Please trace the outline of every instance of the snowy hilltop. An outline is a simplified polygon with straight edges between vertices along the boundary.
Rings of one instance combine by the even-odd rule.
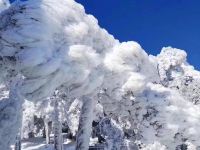
[[[18,1],[10,5],[8,1],[0,0],[0,106],[0,150],[9,150],[11,146],[15,145],[15,149],[20,150],[22,140],[23,150],[30,150],[26,145],[26,141],[30,140],[40,145],[44,140],[36,141],[43,136],[46,140],[46,148],[59,150],[69,149],[69,144],[77,150],[86,150],[90,147],[100,146],[104,149],[109,150],[200,150],[200,72],[196,70],[187,61],[186,51],[170,47],[164,47],[157,56],[148,55],[136,41],[120,42],[98,25],[98,21],[91,15],[86,14],[83,6],[72,0],[40,0]]]

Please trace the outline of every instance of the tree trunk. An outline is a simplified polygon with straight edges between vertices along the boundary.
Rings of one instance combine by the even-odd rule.
[[[55,112],[54,127],[54,146],[55,150],[63,150],[63,146],[62,133],[61,124],[59,119],[59,115],[58,104],[57,99],[55,102]]]
[[[13,144],[15,144],[16,137],[19,132],[20,127],[22,122],[22,106],[23,100],[18,92],[18,87],[14,85],[13,85],[10,90],[9,98],[5,98],[1,100],[0,101],[0,127],[1,125],[0,132],[0,149],[5,150],[6,150],[10,149],[10,145]]]
[[[18,134],[16,138],[15,149],[16,150],[21,150],[21,134]]]
[[[89,149],[90,135],[91,137],[92,127],[93,116],[94,108],[94,101],[90,98],[86,96],[83,96],[82,99],[83,103],[81,112],[79,122],[79,126],[77,135],[76,144],[76,150],[87,150]]]
[[[44,120],[45,131],[46,145],[49,145],[50,143],[50,131],[49,122]]]

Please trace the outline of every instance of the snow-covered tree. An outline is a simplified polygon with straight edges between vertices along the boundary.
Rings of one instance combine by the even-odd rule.
[[[120,50],[115,50],[115,53],[109,55],[108,59],[103,62],[109,67],[107,72],[112,71],[111,73],[106,76],[109,80],[104,79],[106,83],[113,83],[109,85],[103,84],[103,88],[99,94],[100,100],[104,108],[104,111],[121,125],[126,135],[130,136],[128,140],[135,141],[140,141],[145,145],[147,145],[156,141],[162,145],[166,145],[168,149],[174,149],[178,146],[186,142],[191,142],[198,146],[198,141],[193,138],[199,139],[198,134],[189,131],[198,131],[198,122],[193,123],[189,120],[195,119],[198,115],[193,116],[193,111],[199,112],[199,107],[195,106],[178,92],[172,88],[165,88],[162,86],[169,86],[175,78],[178,78],[184,75],[195,74],[193,75],[198,76],[198,72],[196,71],[191,72],[191,66],[188,65],[186,61],[186,56],[185,52],[177,49],[165,50],[168,54],[162,58],[160,57],[158,61],[153,56],[146,56],[145,61],[149,60],[148,64],[143,61],[140,66],[138,61],[137,59],[143,58],[140,52],[136,59],[132,58],[132,65],[128,60],[131,56],[135,56],[134,53],[126,55],[126,49],[129,53],[134,46],[123,48],[123,53],[119,54]],[[160,73],[156,68],[157,64],[167,65],[161,69],[163,72],[163,78]],[[139,66],[139,71],[131,69]],[[141,49],[138,45],[136,50],[141,51]],[[160,86],[159,80],[164,81]],[[150,72],[145,68],[151,68]],[[144,67],[145,71],[143,73],[142,71]],[[195,91],[199,91],[197,87]],[[191,111],[187,111],[189,107]],[[136,64],[133,63],[135,59]],[[184,139],[188,139],[185,142]],[[160,54],[164,53],[164,51]]]
[[[55,89],[63,85],[69,89],[70,93],[73,91],[76,92],[77,97],[88,94],[101,83],[102,79],[101,75],[97,76],[97,69],[101,61],[100,54],[103,54],[103,51],[112,47],[117,41],[103,29],[98,26],[96,19],[90,15],[86,15],[82,6],[71,0],[61,0],[57,1],[47,0],[40,1],[30,0],[30,1],[14,3],[8,10],[3,12],[0,16],[0,55],[3,61],[2,67],[7,75],[7,72],[16,71],[17,74],[23,74],[23,83],[21,87],[19,87],[21,94],[29,100],[36,101],[45,99],[53,93]],[[83,93],[78,93],[74,90],[78,87],[85,89]],[[9,63],[3,60],[9,61]]]
[[[83,103],[83,107],[82,105],[81,112],[79,122],[79,126],[77,136],[76,145],[76,149],[79,150],[87,150],[89,146],[89,142],[92,131],[92,122],[94,117],[93,116],[94,110],[94,106],[91,105],[94,105],[94,101],[90,98],[86,96],[84,96],[83,98],[82,96]]]
[[[161,82],[164,86],[168,86],[169,82],[173,80],[175,78],[184,74],[183,65],[187,65],[186,59],[187,55],[185,51],[178,49],[170,47],[164,47],[161,51],[161,53],[157,56],[158,66],[158,71],[160,78]]]
[[[186,56],[187,56],[185,51],[169,47],[165,48],[163,48],[161,52],[157,57],[158,63],[159,64],[158,71],[160,72],[159,76],[160,74],[161,81],[165,81],[166,84],[167,82],[167,86],[178,91],[184,98],[190,101],[195,104],[198,104],[200,99],[199,91],[200,89],[199,83],[200,81],[200,72],[196,71],[193,67],[194,66],[189,65],[186,60]]]
[[[18,88],[21,83],[20,82],[12,81],[14,82],[10,88],[9,96],[6,98],[2,98],[0,101],[0,127],[1,125],[0,134],[0,145],[2,149],[10,149],[10,145],[13,144],[14,144],[16,137],[17,133],[19,133],[19,127],[21,126],[22,116],[22,106],[23,102],[18,90]]]
[[[16,138],[15,149],[16,150],[21,150],[21,137],[20,133],[19,133]]]
[[[98,126],[99,130],[99,135],[100,133],[102,137],[103,136],[106,141],[106,144],[105,149],[108,150],[121,150],[124,144],[123,142],[124,138],[124,134],[122,128],[121,129],[120,125],[116,124],[117,123],[113,120],[109,118],[106,117],[104,118],[100,121]]]
[[[33,137],[34,131],[34,116],[36,113],[36,109],[33,103],[29,101],[25,100],[24,104],[23,105],[23,116],[22,120],[21,133],[21,138],[24,139],[30,138]]]
[[[55,109],[55,116],[53,124],[54,123],[53,127],[54,125],[54,146],[55,150],[63,150],[63,146],[62,131],[60,117],[58,107],[58,103],[56,99],[55,102],[55,107],[54,105]]]
[[[184,98],[189,101],[193,103],[195,105],[199,105],[200,103],[200,77],[196,78],[193,76],[182,76],[178,78],[177,78],[171,82],[170,87],[171,88],[177,90],[183,97]]]
[[[103,106],[103,113],[112,120],[113,124],[105,127],[102,131],[107,139],[108,146],[120,148],[117,146],[122,140],[127,141],[129,149],[134,146],[146,149],[173,149],[186,146],[200,146],[200,128],[200,109],[198,104],[199,100],[199,72],[194,70],[186,61],[186,53],[181,50],[168,47],[163,49],[157,57],[147,55],[147,54],[138,43],[131,41],[121,43],[110,35],[103,29],[99,27],[96,19],[92,16],[86,14],[84,8],[79,4],[72,0],[44,0],[40,1],[31,0],[24,2],[13,3],[8,9],[0,14],[0,83],[6,89],[1,96],[0,107],[0,147],[7,150],[19,131],[24,98],[32,102],[35,102],[40,113],[47,114],[45,119],[50,119],[54,115],[56,116],[54,120],[55,125],[55,140],[56,148],[61,150],[60,130],[61,118],[63,119],[66,113],[69,122],[69,126],[74,134],[77,132],[77,149],[88,150],[92,127],[92,122],[96,117],[93,115],[97,101]],[[114,129],[122,132],[114,140],[110,138]],[[56,103],[52,109],[48,107],[42,111],[41,107]],[[18,75],[20,84],[13,84],[14,79]],[[4,97],[6,91],[9,97]],[[66,97],[68,98],[63,98],[63,92]],[[23,121],[26,121],[27,115]]]

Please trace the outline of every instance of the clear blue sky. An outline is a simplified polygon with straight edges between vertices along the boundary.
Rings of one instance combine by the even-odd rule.
[[[150,54],[154,54],[155,55],[159,53],[162,47],[166,46],[170,46],[186,50],[188,54],[188,61],[193,65],[200,71],[200,62],[199,64],[200,56],[200,0],[75,0],[82,4],[85,8],[87,13],[93,14],[99,21],[100,26],[106,29],[110,33],[114,35],[115,37],[121,41],[125,41],[132,40],[139,42],[144,49]]]

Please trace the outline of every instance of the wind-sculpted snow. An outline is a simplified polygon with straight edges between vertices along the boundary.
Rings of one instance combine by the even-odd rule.
[[[15,72],[22,75],[24,79],[24,81],[20,89],[21,94],[29,100],[37,101],[38,100],[45,99],[53,94],[54,90],[62,85],[64,85],[67,89],[73,98],[73,91],[79,89],[80,93],[76,92],[76,97],[90,93],[101,85],[103,75],[99,74],[98,75],[101,62],[105,51],[113,47],[118,41],[116,40],[103,29],[99,27],[95,18],[90,15],[86,15],[82,6],[73,1],[67,0],[65,1],[61,0],[57,1],[47,0],[39,1],[32,0],[28,1],[15,3],[6,10],[1,13],[0,18],[0,43],[1,69],[4,74],[1,78],[1,80],[10,80],[9,77],[12,77]],[[10,139],[9,142],[13,142],[17,132],[17,130],[3,137],[3,139]],[[2,149],[6,149],[11,143],[6,143],[5,145],[1,144]],[[14,126],[15,122],[8,119],[9,126]],[[15,117],[22,111],[17,109],[15,113],[18,114]],[[16,124],[16,129],[20,127]],[[5,107],[7,108],[11,107],[10,105]],[[2,132],[5,129],[1,128]],[[1,134],[2,137],[5,134]]]
[[[196,70],[186,62],[186,54],[184,51],[168,47],[164,49],[158,57],[146,57],[146,62],[148,59],[148,63],[139,63],[145,55],[137,55],[136,59],[131,59],[130,64],[136,62],[133,66],[127,64],[129,57],[133,56],[128,53],[123,60],[123,54],[110,54],[111,57],[104,61],[108,69],[112,72],[109,76],[105,76],[105,80],[104,89],[99,93],[99,97],[104,109],[105,113],[116,120],[123,128],[125,133],[130,137],[131,141],[139,141],[148,147],[147,145],[156,141],[166,146],[166,149],[174,149],[183,144],[186,143],[188,147],[193,144],[197,147],[200,145],[199,140],[199,122],[200,116],[199,112],[200,107],[196,105],[199,101],[199,88],[198,84],[199,78],[199,72]],[[134,70],[134,67],[139,67],[139,70]],[[123,87],[129,87],[126,91]],[[149,72],[148,67],[152,69]],[[141,71],[144,67],[144,73]],[[133,76],[128,77],[131,73]],[[132,47],[127,50],[129,50],[134,47]],[[112,67],[116,65],[116,68]],[[107,81],[106,77],[109,77]],[[160,73],[162,70],[163,74]],[[109,84],[111,81],[112,85]]]
[[[162,83],[167,85],[170,79],[171,81],[174,75],[181,76],[183,73],[182,67],[181,69],[182,64],[186,63],[186,60],[187,54],[182,50],[169,47],[167,47],[162,49],[160,54],[157,56],[158,62],[158,67],[159,73]],[[178,74],[172,74],[176,72]]]
[[[110,49],[117,41],[103,29],[99,27],[95,18],[90,15],[86,15],[82,6],[72,1],[66,1],[60,0],[55,2],[50,0],[38,1],[31,0],[26,2],[16,3],[8,10],[1,15],[0,20],[3,20],[0,24],[0,46],[1,48],[0,53],[2,57],[8,56],[16,58],[16,67],[18,71],[22,72],[26,79],[23,86],[22,91],[29,99],[34,99],[34,100],[47,97],[50,94],[59,86],[64,83],[71,89],[81,86],[82,82],[86,87],[94,79],[92,70],[98,67],[101,61],[100,53],[102,56],[104,51]],[[91,89],[98,85],[94,85],[94,87],[87,87]]]
[[[109,52],[107,53],[105,58],[104,60],[105,74],[103,88],[107,90],[112,97],[113,98],[120,99],[122,95],[123,95],[128,92],[132,92],[137,95],[143,91],[145,86],[148,82],[152,82],[160,80],[159,79],[156,68],[156,62],[153,61],[141,47],[138,43],[131,41],[129,42],[124,42],[120,44],[115,45],[113,49]]]
[[[3,112],[0,116],[0,137],[4,137],[6,130],[1,130],[9,126],[13,134],[7,134],[4,138],[8,139],[4,144],[0,139],[0,145],[3,145],[6,149],[15,136],[17,129],[14,131],[13,124],[18,123],[16,119],[20,117],[21,103],[16,103],[18,96],[11,95],[19,90],[22,95],[28,100],[33,101],[37,101],[42,100],[38,103],[39,107],[50,105],[53,100],[52,94],[56,91],[64,91],[67,97],[62,99],[73,99],[65,103],[70,105],[67,109],[69,124],[73,134],[76,135],[78,124],[77,120],[81,120],[84,128],[80,128],[82,132],[91,122],[91,116],[86,116],[92,113],[92,98],[98,101],[98,105],[102,105],[103,108],[96,106],[95,119],[103,118],[104,112],[114,123],[112,129],[123,130],[123,134],[120,132],[120,141],[115,142],[119,144],[125,135],[131,144],[146,149],[167,149],[171,150],[179,147],[185,143],[188,147],[196,147],[200,146],[200,120],[199,93],[200,73],[187,63],[185,51],[169,47],[165,47],[158,56],[149,56],[138,43],[131,41],[121,43],[117,40],[105,30],[99,27],[97,20],[92,16],[86,14],[84,8],[72,0],[30,0],[28,1],[15,3],[0,14],[0,84],[13,85],[11,81],[17,74],[23,78],[23,82],[19,89],[11,91],[10,97],[8,98],[1,95],[0,108]],[[85,99],[90,99],[83,104],[84,108],[81,112],[81,103],[77,98],[81,98],[86,95]],[[47,107],[41,113],[52,113],[53,108]],[[106,142],[112,141],[111,134],[107,129],[105,134],[110,136]],[[63,108],[64,104],[61,108],[59,105],[60,113],[64,116],[66,112]],[[6,113],[11,118],[6,120],[4,116]],[[80,135],[81,139],[90,139]],[[86,129],[88,136],[91,129]],[[86,150],[89,143],[84,143]],[[60,95],[56,95],[57,100],[61,98]],[[85,117],[90,121],[84,121]],[[17,115],[13,115],[15,111]]]

